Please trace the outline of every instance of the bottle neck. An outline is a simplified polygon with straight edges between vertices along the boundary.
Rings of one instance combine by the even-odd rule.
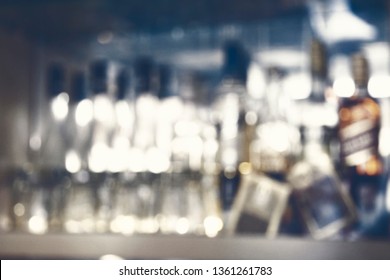
[[[318,74],[313,73],[312,76],[312,86],[311,93],[309,97],[309,100],[313,102],[317,102],[320,103],[325,102],[325,95],[326,81],[326,77],[323,76]]]
[[[355,87],[355,91],[354,92],[353,97],[358,97],[362,98],[369,97],[368,89],[367,88],[367,84],[360,84],[356,83]]]
[[[281,86],[281,81],[278,77],[274,77],[270,79],[267,89],[266,100],[265,99],[266,105],[266,113],[263,117],[266,122],[285,120],[286,119],[286,115],[287,100],[283,94],[283,90]]]
[[[318,155],[318,154],[323,152],[324,150],[323,145],[324,147],[324,132],[322,127],[318,126],[307,126],[304,131],[303,134],[303,157],[305,160],[314,161],[319,160]]]

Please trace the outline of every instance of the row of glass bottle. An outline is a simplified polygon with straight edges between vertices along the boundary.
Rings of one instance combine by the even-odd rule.
[[[225,59],[221,80],[212,98],[206,98],[193,75],[175,75],[171,68],[161,66],[158,71],[151,59],[141,58],[135,61],[133,79],[128,81],[126,69],[117,72],[106,60],[92,63],[88,72],[88,91],[84,74],[74,76],[72,91],[65,93],[63,66],[53,65],[49,68],[47,79],[50,98],[44,118],[46,131],[31,136],[32,164],[26,171],[10,173],[10,179],[4,183],[10,189],[2,220],[3,228],[12,228],[37,233],[59,230],[76,233],[104,232],[139,233],[188,233],[215,236],[225,227],[227,233],[258,233],[273,237],[278,234],[311,235],[316,238],[332,237],[357,221],[365,231],[367,222],[360,223],[363,217],[356,209],[357,204],[346,191],[352,187],[342,185],[340,178],[348,183],[354,180],[343,172],[335,172],[335,167],[346,165],[332,152],[340,140],[335,132],[338,119],[336,101],[325,97],[326,77],[326,61],[321,44],[312,43],[312,64],[313,88],[311,96],[307,100],[292,101],[280,85],[284,74],[277,68],[269,68],[265,98],[256,98],[247,94],[246,85],[249,56],[238,42],[230,42],[224,47]],[[388,229],[387,216],[381,204],[379,223]],[[352,232],[361,235],[356,226]],[[378,236],[386,235],[382,229]]]

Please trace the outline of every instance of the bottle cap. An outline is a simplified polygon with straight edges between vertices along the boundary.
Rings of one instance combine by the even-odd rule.
[[[130,84],[130,80],[129,73],[125,70],[127,69],[122,69],[119,73],[116,79],[117,89],[117,96],[118,100],[122,100],[126,99],[129,90]]]
[[[87,87],[86,78],[85,74],[81,71],[77,71],[79,72],[75,72],[72,76],[71,87],[70,98],[71,102],[79,102],[82,100],[87,98]]]
[[[136,94],[138,95],[149,92],[154,92],[156,85],[156,79],[155,66],[153,60],[149,57],[143,56],[145,57],[139,57],[135,60],[134,64],[134,68],[135,86]]]
[[[55,97],[56,96],[60,93],[65,91],[65,70],[63,66],[58,63],[54,63],[50,65],[49,66],[47,70],[47,84],[48,88],[47,88],[49,96],[51,97]]]
[[[224,56],[223,74],[224,78],[235,79],[245,83],[247,78],[247,70],[249,66],[250,61],[250,57],[248,53],[244,48],[241,43],[235,40],[231,40],[226,42],[223,48]]]
[[[178,92],[178,81],[177,76],[175,71],[171,66],[167,65],[160,65],[159,68],[159,88],[158,95],[159,99],[163,99],[172,96],[177,96]]]
[[[93,94],[103,93],[107,92],[108,86],[108,69],[109,65],[107,61],[105,60],[98,60],[93,62],[92,62],[89,69],[89,81],[91,90]]]

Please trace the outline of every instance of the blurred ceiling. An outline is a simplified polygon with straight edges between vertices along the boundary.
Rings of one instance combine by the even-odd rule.
[[[238,22],[244,22],[249,23],[293,14],[300,15],[305,14],[307,0],[193,0],[189,1],[177,0],[53,0],[1,0],[0,5],[0,26],[11,31],[20,31],[31,38],[44,39],[49,42],[58,42],[70,40],[79,40],[106,31],[123,32],[127,34],[131,32],[158,32],[165,31],[178,27],[184,28],[188,27],[207,26]],[[371,9],[385,10],[388,0],[350,0],[352,8],[361,12]]]
[[[202,25],[213,25],[241,21],[248,22],[265,19],[285,14],[304,10],[304,0],[242,0],[238,1],[232,0],[198,0],[194,1],[172,0],[158,0],[152,1],[136,0],[25,0],[6,0],[0,2],[0,26],[15,30],[22,30],[30,36],[35,37],[43,36],[57,40],[60,36],[64,38],[81,38],[86,35],[109,30],[122,31],[139,31],[156,32],[179,26],[184,27]]]

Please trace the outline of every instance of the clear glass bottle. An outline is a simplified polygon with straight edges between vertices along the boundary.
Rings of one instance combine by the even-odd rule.
[[[203,222],[200,179],[200,173],[202,153],[202,140],[200,136],[201,125],[198,114],[198,105],[195,103],[196,87],[195,77],[189,78],[190,74],[184,73],[180,77],[175,69],[165,66],[161,66],[159,71],[160,75],[160,87],[159,91],[160,103],[159,128],[167,127],[164,131],[160,130],[157,136],[161,140],[166,139],[166,147],[160,146],[162,151],[167,150],[169,154],[170,165],[168,170],[161,175],[163,201],[161,203],[162,210],[161,231],[165,233],[186,234],[199,234],[201,230],[200,228]],[[158,145],[163,144],[159,140]]]
[[[158,206],[157,202],[159,189],[158,176],[159,170],[156,169],[160,164],[156,147],[156,129],[158,106],[157,88],[158,84],[156,66],[153,60],[149,57],[138,57],[134,63],[135,103],[135,123],[130,154],[132,159],[130,162],[130,170],[136,173],[137,197],[139,202],[137,230],[138,233],[146,233],[150,234],[158,232],[159,226],[157,217],[158,211]]]
[[[268,71],[268,81],[263,109],[260,113],[254,136],[250,144],[250,160],[245,169],[243,165],[241,170],[245,171],[237,198],[233,206],[231,218],[228,225],[228,233],[255,233],[264,235],[268,237],[275,237],[279,232],[287,205],[291,189],[285,181],[285,178],[297,155],[296,154],[299,150],[299,132],[294,125],[289,124],[283,110],[288,104],[288,97],[283,93],[282,83],[283,73],[278,68],[270,68]]]
[[[355,219],[355,211],[353,203],[349,195],[339,179],[330,156],[329,155],[324,142],[324,131],[322,127],[318,126],[304,127],[303,136],[303,158],[293,166],[288,176],[288,181],[293,187],[293,196],[296,198],[301,216],[311,236],[317,239],[321,239],[333,237],[343,229],[350,225]]]
[[[264,107],[260,115],[260,120],[256,130],[255,138],[251,144],[250,150],[251,160],[254,170],[259,171],[276,180],[284,181],[289,169],[299,154],[300,146],[300,137],[299,130],[293,125],[289,123],[284,109],[289,105],[289,99],[283,90],[282,86],[283,76],[283,70],[272,67],[268,69],[268,83],[266,91],[266,96],[264,102]]]
[[[68,143],[66,136],[66,120],[69,110],[69,96],[66,89],[66,70],[63,64],[54,62],[48,64],[45,74],[46,88],[44,102],[40,105],[43,112],[42,125],[41,133],[35,147],[31,167],[24,176],[17,179],[13,182],[14,190],[13,210],[14,218],[17,229],[36,234],[43,234],[50,230],[55,231],[61,230],[63,222],[63,213],[65,190],[69,182],[65,170],[65,150]]]
[[[219,145],[217,132],[217,128],[213,121],[213,109],[210,105],[210,96],[207,94],[212,92],[212,88],[209,83],[207,77],[196,71],[189,71],[180,77],[180,94],[183,104],[183,117],[178,123],[180,128],[176,136],[181,142],[186,143],[186,156],[182,158],[187,170],[184,174],[186,181],[186,197],[188,204],[186,216],[189,222],[189,234],[204,235],[211,238],[219,235],[223,227],[220,195],[218,159],[218,149]]]
[[[239,169],[240,163],[250,161],[244,157],[248,154],[243,150],[248,147],[244,145],[245,125],[245,101],[247,93],[246,86],[247,70],[250,58],[248,54],[239,41],[227,41],[224,46],[224,63],[222,71],[222,78],[217,89],[214,105],[215,118],[218,131],[219,148],[218,155],[218,161],[220,169],[219,173],[220,195],[221,202],[224,212],[224,219],[226,221],[239,187],[240,181],[240,176]]]
[[[135,120],[134,103],[134,86],[131,79],[130,71],[128,67],[122,67],[119,72],[116,78],[116,98],[115,102],[116,124],[114,135],[112,141],[112,145],[113,161],[116,162],[110,166],[110,171],[115,173],[115,190],[111,221],[110,224],[110,231],[116,233],[121,233],[127,235],[135,233],[138,221],[137,212],[138,204],[136,190],[136,173],[130,170],[130,161],[132,160],[130,153],[134,131]]]
[[[88,93],[87,81],[87,77],[84,71],[77,71],[73,73],[71,80],[70,105],[69,115],[67,121],[67,136],[70,140],[70,144],[67,149],[65,161],[65,166],[70,175],[71,180],[66,199],[64,210],[64,230],[69,233],[91,233],[95,231],[95,192],[91,182],[91,174],[88,165],[88,156],[92,142],[92,134],[94,113],[93,108],[93,103]]]
[[[94,113],[92,135],[92,143],[88,158],[89,162],[89,169],[91,172],[90,184],[94,189],[96,197],[95,204],[95,223],[97,232],[108,232],[110,228],[115,200],[115,194],[117,190],[114,173],[116,169],[118,162],[115,157],[114,142],[116,129],[118,125],[118,121],[115,108],[116,102],[116,88],[118,87],[116,78],[118,74],[114,62],[106,60],[95,60],[89,66],[89,85],[92,97],[94,108]]]

